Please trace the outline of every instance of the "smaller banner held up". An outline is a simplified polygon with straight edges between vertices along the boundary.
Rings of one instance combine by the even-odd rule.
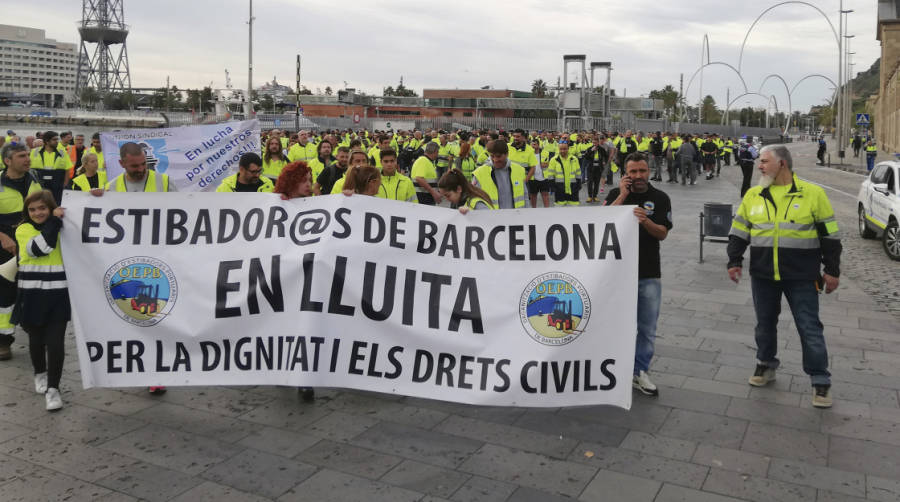
[[[239,157],[246,152],[261,152],[259,121],[254,120],[209,125],[154,129],[141,129],[107,132],[101,133],[101,141],[108,176],[110,180],[122,173],[123,169],[119,163],[119,147],[128,142],[138,143],[144,150],[149,168],[168,175],[180,192],[214,191],[224,178],[237,172]]]

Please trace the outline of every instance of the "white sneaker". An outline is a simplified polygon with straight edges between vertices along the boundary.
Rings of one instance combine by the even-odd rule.
[[[636,389],[646,395],[653,396],[658,396],[658,391],[657,387],[649,378],[648,374],[644,371],[640,371],[638,375],[634,375],[632,384],[634,389]]]
[[[45,394],[47,391],[48,380],[47,371],[42,373],[35,374],[34,383],[35,381],[35,392],[39,394]]]
[[[48,388],[45,395],[46,403],[46,411],[57,411],[63,407],[63,403],[60,394],[59,390],[56,388]]]

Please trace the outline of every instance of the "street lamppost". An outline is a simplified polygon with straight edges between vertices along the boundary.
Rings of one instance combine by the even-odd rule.
[[[844,144],[845,140],[843,123],[847,121],[844,116],[844,105],[845,99],[843,98],[844,92],[844,50],[845,26],[847,17],[846,15],[853,12],[853,9],[843,10],[843,0],[841,0],[839,7],[839,36],[838,40],[839,46],[838,75],[838,89],[837,116],[836,129],[838,145],[838,155],[841,160],[844,156]]]
[[[853,122],[852,107],[852,99],[850,87],[853,77],[851,71],[852,68],[851,57],[856,52],[851,52],[850,48],[851,44],[851,40],[856,35],[843,35],[846,39],[845,68],[845,74],[846,78],[845,82],[844,93],[845,97],[844,102],[844,126],[847,132],[845,138],[849,144],[850,134],[850,129]]]
[[[847,105],[848,111],[848,118],[852,121],[851,123],[855,125],[855,113],[853,109],[853,67],[856,63],[851,62],[849,65],[848,72],[849,84]],[[857,54],[854,52],[849,52],[848,55],[848,61],[853,54]],[[848,140],[850,139],[849,132],[848,134]]]

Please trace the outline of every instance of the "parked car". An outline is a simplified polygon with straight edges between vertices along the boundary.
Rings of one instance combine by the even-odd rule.
[[[886,161],[876,165],[862,184],[858,196],[858,224],[860,236],[865,239],[881,237],[885,252],[891,259],[900,261],[900,161]]]

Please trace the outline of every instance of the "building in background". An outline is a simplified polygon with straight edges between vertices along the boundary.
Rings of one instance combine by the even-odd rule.
[[[77,67],[77,53],[76,44],[61,42],[46,38],[45,30],[9,25],[0,25],[0,106],[13,104],[36,105],[52,107],[61,107],[74,101]]]
[[[267,96],[271,96],[275,103],[281,103],[286,101],[289,95],[293,94],[293,90],[291,87],[284,85],[278,83],[274,75],[272,82],[266,82],[261,86],[256,88],[259,97]]]
[[[868,100],[867,107],[873,115],[876,143],[880,150],[887,152],[900,152],[900,0],[878,0],[877,38],[881,43],[880,82],[878,93]]]
[[[304,115],[310,117],[378,119],[398,123],[419,120],[449,120],[475,124],[491,127],[492,120],[518,119],[540,119],[557,122],[559,104],[556,97],[533,98],[529,92],[502,89],[424,89],[421,97],[374,96],[358,94],[351,89],[337,91],[337,96],[301,95],[300,99]],[[636,116],[647,118],[659,118],[664,108],[664,101],[656,99],[611,97],[610,113],[618,119],[632,120]],[[591,111],[593,116],[599,119],[602,115],[602,99],[592,99]],[[592,128],[567,119],[564,128]]]

